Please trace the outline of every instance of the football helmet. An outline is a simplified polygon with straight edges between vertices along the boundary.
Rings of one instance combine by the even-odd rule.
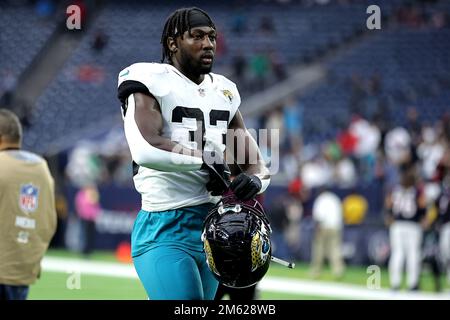
[[[202,239],[208,266],[217,280],[225,286],[233,288],[244,288],[254,285],[263,278],[269,267],[272,251],[270,238],[271,230],[270,225],[263,208],[256,199],[241,201],[232,194],[226,196],[210,210],[203,227]]]

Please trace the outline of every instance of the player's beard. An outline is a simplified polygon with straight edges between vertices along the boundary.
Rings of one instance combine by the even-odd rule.
[[[182,61],[184,61],[184,69],[188,74],[197,75],[207,74],[211,72],[214,60],[212,62],[210,65],[203,65],[201,61],[201,58],[195,58],[186,54],[182,53]]]

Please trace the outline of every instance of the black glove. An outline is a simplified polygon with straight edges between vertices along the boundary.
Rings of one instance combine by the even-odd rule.
[[[248,200],[254,198],[262,188],[262,184],[260,179],[254,175],[249,175],[245,173],[241,173],[231,182],[230,189],[235,193],[236,197],[242,200]]]
[[[203,162],[202,169],[206,169],[209,173],[210,178],[206,185],[206,190],[211,191],[211,195],[216,196],[222,195],[229,188],[231,172],[228,166],[221,155],[213,151],[204,151],[203,156]]]

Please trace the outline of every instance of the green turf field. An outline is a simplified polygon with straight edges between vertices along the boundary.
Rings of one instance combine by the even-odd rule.
[[[63,272],[50,272],[44,270],[39,280],[30,289],[29,299],[88,299],[115,299],[121,300],[130,299],[134,299],[141,300],[146,299],[146,294],[138,279],[82,274],[77,279],[75,287],[73,284],[73,275]],[[315,280],[319,283],[328,283],[332,282],[336,283],[360,285],[362,287],[366,286],[368,275],[365,267],[348,266],[345,276],[338,281],[334,281],[329,271],[325,270],[320,278]],[[295,269],[288,269],[282,266],[272,263],[267,275],[267,277],[276,277],[289,279],[306,280],[310,280],[309,275],[308,265],[304,263],[298,263]],[[279,292],[264,291],[260,289],[259,294],[259,299],[284,299],[288,300],[307,299],[337,299],[324,296],[305,295]],[[97,252],[88,259],[83,261],[118,262],[112,252]],[[424,269],[421,279],[422,290],[430,292],[434,289],[431,274]],[[78,254],[65,251],[55,250],[49,250],[47,257],[74,258],[83,259]],[[388,277],[386,269],[381,269],[381,288],[388,289]],[[442,283],[445,284],[445,279],[442,277]],[[450,289],[449,285],[446,290]]]

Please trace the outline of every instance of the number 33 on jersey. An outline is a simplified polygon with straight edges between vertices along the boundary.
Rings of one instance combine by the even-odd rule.
[[[159,104],[163,121],[161,136],[182,145],[187,148],[213,150],[225,150],[225,139],[228,126],[235,115],[240,104],[240,97],[235,84],[223,76],[212,73],[206,74],[203,81],[198,85],[185,76],[174,67],[168,64],[148,63],[136,63],[125,69],[118,75],[118,95],[122,105],[122,115],[126,124],[135,113],[134,99],[128,99],[130,94],[138,92],[152,95]],[[215,201],[207,192],[205,185],[208,180],[208,173],[203,170],[184,171],[180,170],[167,171],[135,165],[133,179],[137,190],[142,196],[142,209],[149,211],[161,211]],[[146,143],[140,135],[127,135],[128,144]],[[135,138],[137,141],[128,141]],[[199,143],[206,144],[200,147]]]
[[[198,85],[185,76],[174,67],[168,64],[150,63],[136,63],[125,69],[119,75],[119,99],[124,102],[130,93],[138,92],[151,93],[159,103],[164,121],[163,136],[192,149],[200,149],[198,143],[202,139],[210,141],[224,149],[225,136],[228,125],[235,114],[241,102],[239,94],[235,84],[223,76],[212,73],[206,74],[203,81]],[[123,104],[123,113],[126,112],[127,105]]]

